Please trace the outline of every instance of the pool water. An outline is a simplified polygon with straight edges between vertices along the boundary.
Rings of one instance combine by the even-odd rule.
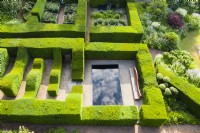
[[[118,65],[93,65],[92,68],[92,74],[93,92],[93,105],[121,105],[123,104],[122,99],[120,83],[119,72]]]

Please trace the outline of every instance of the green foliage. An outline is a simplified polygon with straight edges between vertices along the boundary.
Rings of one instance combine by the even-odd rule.
[[[112,125],[121,125],[119,126],[126,125],[131,125],[129,126],[136,124],[139,118],[137,108],[134,106],[91,106],[87,107],[83,107],[83,114],[82,116],[83,124],[88,125],[107,125],[105,126]]]
[[[160,84],[159,87],[161,90],[165,90],[166,89],[166,85],[164,84]]]
[[[168,88],[166,88],[164,92],[164,95],[169,96],[173,95],[172,94],[170,89]]]
[[[166,47],[164,49],[167,51],[175,50],[179,48],[180,40],[179,34],[178,36],[176,33],[172,32],[166,32],[164,36],[165,36],[166,41],[166,45],[165,43]]]
[[[47,90],[49,94],[49,95],[53,96],[57,96],[57,92],[58,92],[60,86],[60,82],[62,67],[62,60],[61,49],[54,49],[53,52],[53,67],[50,74],[50,80],[49,78],[50,82],[48,83],[50,83]]]
[[[5,72],[9,62],[9,56],[7,51],[8,50],[4,48],[0,48],[0,80],[2,78]]]
[[[169,52],[165,52],[163,53],[163,57],[161,57],[161,60],[174,72],[178,75],[184,75],[188,69],[194,67],[194,60],[190,53],[186,51],[176,50]]]
[[[141,125],[146,126],[160,126],[166,121],[167,117],[165,106],[165,105],[161,91],[158,88],[154,87],[145,87],[144,90],[144,95],[145,97],[144,102],[144,106],[143,104],[140,110],[140,119]]]
[[[54,14],[48,11],[45,11],[43,15],[42,20],[44,22],[56,23],[57,19],[56,21],[57,17],[56,14]]]
[[[45,9],[54,13],[58,13],[60,6],[59,2],[55,2],[49,1],[51,2],[47,2],[45,8],[47,8]]]
[[[32,99],[36,98],[37,93],[40,87],[41,81],[42,81],[42,77],[45,65],[43,59],[41,58],[35,58],[33,63],[33,67],[31,71],[29,72],[27,77],[26,80],[26,87],[25,92],[23,98],[26,99]]]
[[[159,79],[159,81],[163,80],[163,75],[161,73],[157,73],[156,76],[158,81]]]
[[[151,54],[150,54],[148,50],[141,50],[137,52],[136,58],[138,71],[139,79],[141,87],[150,86],[157,86],[156,74],[152,60]]]
[[[58,127],[60,128],[51,129],[47,132],[45,133],[68,133],[65,129]]]
[[[179,93],[178,94],[178,98],[182,100],[188,107],[189,111],[198,117],[200,117],[200,111],[199,113],[200,107],[200,99],[199,94],[200,96],[200,90],[193,85],[181,78],[175,75],[171,72],[169,71],[165,68],[160,65],[157,65],[158,72],[162,72],[162,74],[169,77],[170,79],[170,84],[174,86],[174,87],[178,89]]]
[[[170,78],[166,76],[164,76],[163,81],[166,83],[170,83]]]
[[[185,19],[185,23],[186,22],[189,29],[190,30],[195,30],[200,28],[200,18],[198,17],[196,17],[192,15],[186,15]]]
[[[43,13],[45,8],[46,0],[37,0],[37,1],[31,12],[31,15],[37,16],[39,21],[41,20]]]
[[[0,34],[0,38],[30,38],[30,34],[31,36],[31,38],[54,37],[58,37],[77,38],[84,38],[85,36],[86,16],[86,9],[87,3],[86,5],[86,0],[79,0],[77,10],[75,25],[71,25],[65,24],[66,25],[54,24],[48,24],[40,23],[41,18],[44,12],[45,4],[47,2],[43,1],[41,2],[38,0],[34,7],[32,11],[32,16],[28,17],[27,21],[25,24],[17,25],[19,26],[13,25],[2,25],[1,27]],[[42,11],[37,11],[40,10]]]
[[[19,88],[21,84],[21,82],[23,78],[24,72],[29,60],[29,55],[27,49],[23,48],[18,48],[17,54],[17,58],[16,58],[14,66],[11,72],[10,72],[0,80],[0,90],[7,96],[11,96],[13,97],[17,95]]]
[[[95,8],[101,5],[105,5],[109,3],[113,5],[115,5],[119,7],[125,7],[126,3],[124,0],[113,0],[115,1],[111,0],[91,0],[90,2],[90,6]]]
[[[167,5],[165,1],[153,1],[149,3],[147,7],[147,12],[153,15],[152,18],[153,16],[153,20],[160,21],[164,20],[166,19],[167,11]]]
[[[129,43],[139,43],[141,40],[143,33],[143,28],[138,15],[137,9],[134,2],[127,2],[127,10],[128,22],[129,26],[124,26],[126,27],[120,26],[116,26],[118,27],[112,26],[108,26],[110,27],[104,26],[91,26],[90,29],[90,41],[93,42],[110,42]],[[115,24],[120,22],[118,21],[112,20],[112,24],[114,25]],[[111,21],[110,19],[109,23],[110,25],[110,21]]]
[[[72,51],[72,80],[79,80],[77,81],[83,80],[84,72],[84,40],[80,38],[75,39],[71,38],[31,38],[27,39],[1,39],[1,46],[9,48],[10,47],[14,48],[19,47],[26,47],[32,57],[45,58],[52,58],[54,48],[60,48],[64,51],[68,50],[71,51]]]

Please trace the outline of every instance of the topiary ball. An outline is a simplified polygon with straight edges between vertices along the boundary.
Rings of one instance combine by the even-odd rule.
[[[161,84],[160,83],[159,88],[164,91],[166,88],[165,84]]]
[[[177,95],[178,94],[178,90],[174,87],[170,87],[171,92]]]
[[[156,77],[157,75],[157,80],[160,80],[158,81],[163,80],[163,75],[161,73],[157,73]]]
[[[164,95],[169,96],[173,95],[172,94],[170,89],[168,88],[166,88],[164,94]]]
[[[164,83],[165,82],[166,83],[170,83],[170,78],[166,76],[163,78]]]

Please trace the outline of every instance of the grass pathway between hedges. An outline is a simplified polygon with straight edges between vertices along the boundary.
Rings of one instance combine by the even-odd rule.
[[[196,48],[197,46],[200,47],[200,30],[195,30],[197,31],[190,32],[181,42],[181,46],[179,47],[183,50],[186,50],[192,54],[194,58],[195,62],[198,66],[200,69],[200,61],[197,48]]]

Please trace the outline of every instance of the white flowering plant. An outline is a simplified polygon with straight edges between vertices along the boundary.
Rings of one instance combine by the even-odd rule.
[[[182,17],[185,17],[187,14],[187,10],[182,8],[178,8],[175,12],[179,13]]]

